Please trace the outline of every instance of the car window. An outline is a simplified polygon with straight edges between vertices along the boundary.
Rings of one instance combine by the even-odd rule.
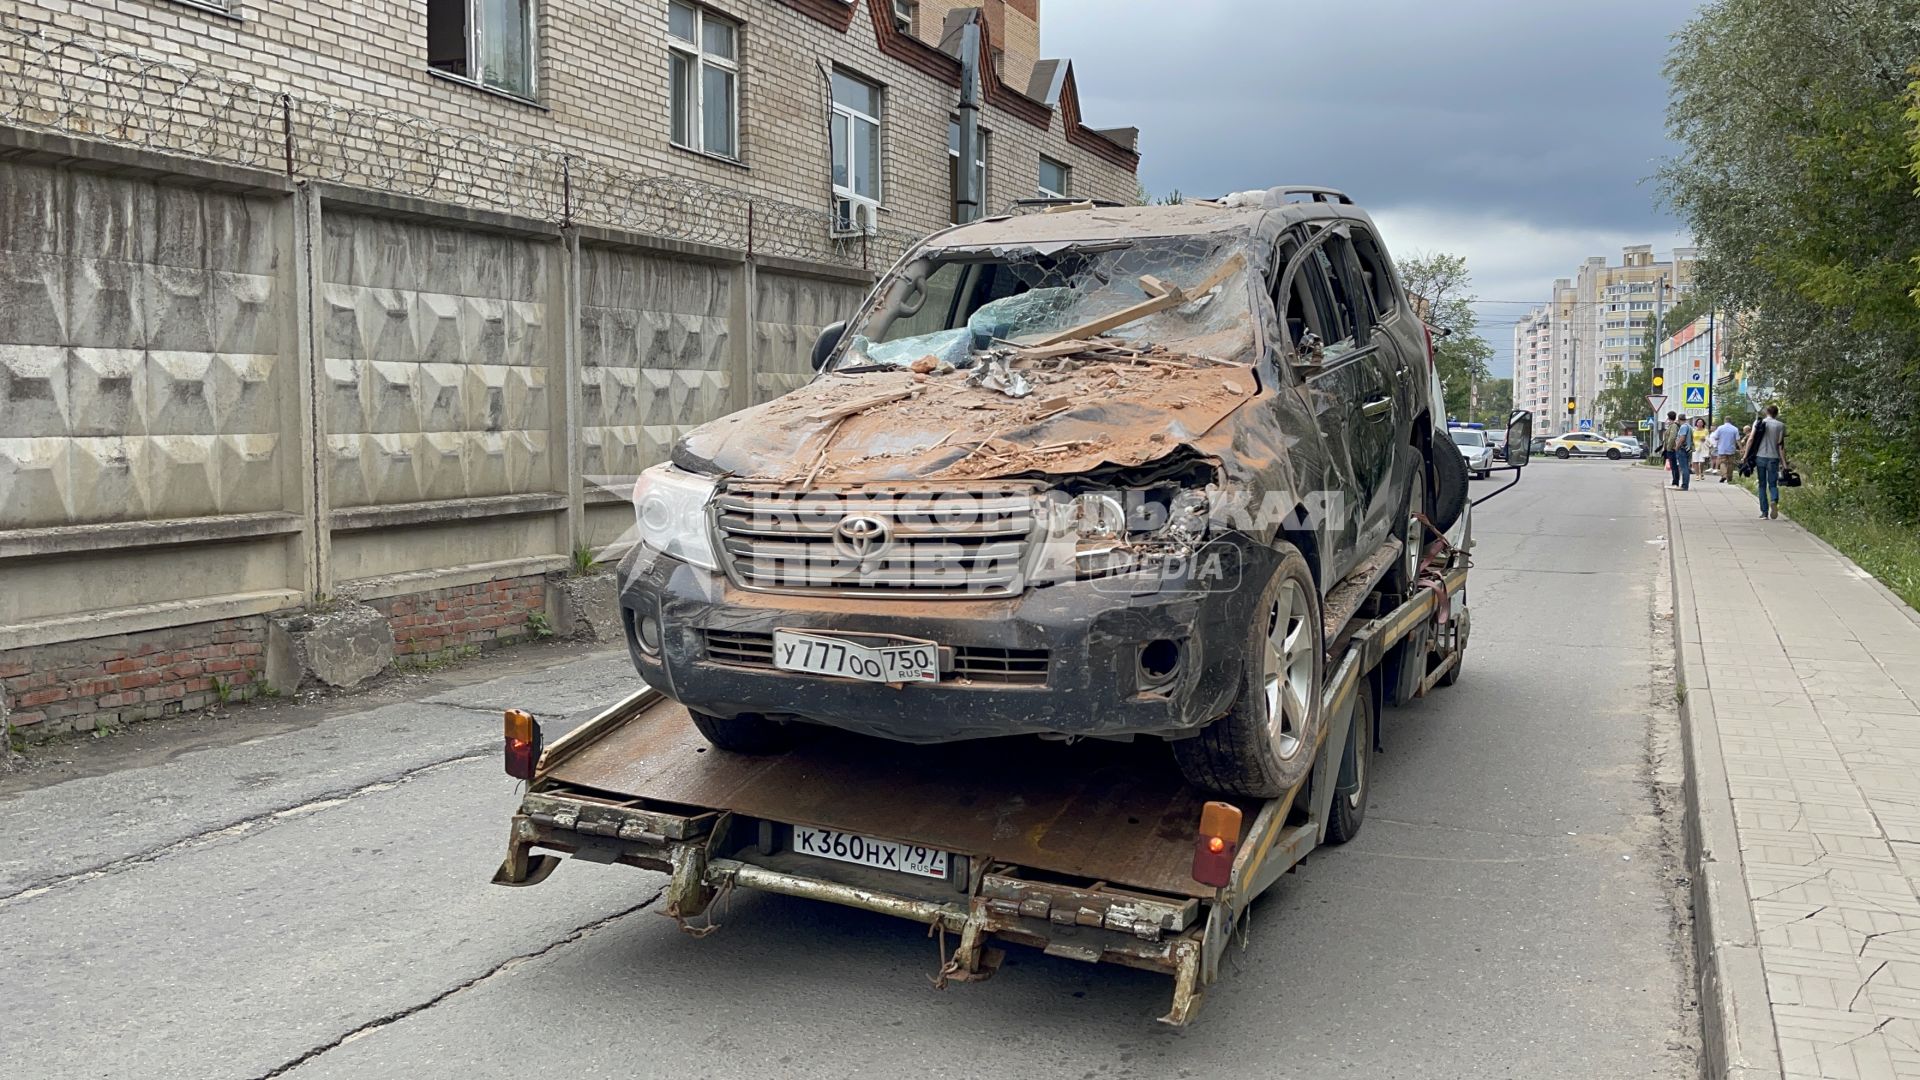
[[[1322,250],[1327,253],[1329,278],[1333,284],[1336,303],[1343,308],[1357,345],[1363,347],[1369,344],[1372,328],[1378,321],[1362,268],[1350,240],[1343,236],[1335,236],[1327,241]]]
[[[1486,437],[1484,433],[1479,431],[1455,429],[1450,433],[1454,442],[1459,446],[1481,447],[1486,445]]]
[[[1327,339],[1330,358],[1337,346],[1350,344],[1349,339],[1353,338],[1355,321],[1353,308],[1346,291],[1327,251],[1328,244],[1323,244],[1313,252],[1308,265],[1303,271],[1314,270],[1327,308],[1329,333]]]
[[[1279,282],[1275,282],[1273,299],[1276,312],[1285,324],[1291,342],[1297,346],[1309,330],[1319,336],[1323,343],[1329,340],[1326,314],[1313,286],[1313,265],[1302,266],[1300,273],[1296,274],[1288,296],[1282,297],[1277,294]],[[1279,246],[1276,264],[1283,269],[1299,250],[1299,242],[1296,237],[1287,237]]]
[[[1355,226],[1352,230],[1352,246],[1361,270],[1367,291],[1372,298],[1376,321],[1384,322],[1398,307],[1399,292],[1388,261],[1376,237],[1364,227]]]

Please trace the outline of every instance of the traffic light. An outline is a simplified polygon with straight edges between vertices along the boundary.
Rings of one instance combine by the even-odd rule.
[[[1577,412],[1577,399],[1569,397],[1566,403],[1566,409],[1569,414]]]
[[[1663,368],[1655,366],[1652,370],[1652,387],[1655,393],[1659,393],[1663,389],[1664,383],[1664,375]]]

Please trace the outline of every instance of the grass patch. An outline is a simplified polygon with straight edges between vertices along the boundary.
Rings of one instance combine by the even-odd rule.
[[[1782,488],[1781,512],[1834,547],[1882,582],[1912,608],[1920,610],[1920,527],[1897,521],[1871,507],[1832,492],[1809,476],[1802,488]],[[1751,480],[1744,482],[1751,491]]]

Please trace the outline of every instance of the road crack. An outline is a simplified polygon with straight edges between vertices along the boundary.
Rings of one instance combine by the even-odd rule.
[[[284,821],[323,811],[365,796],[390,790],[434,771],[494,756],[492,752],[471,752],[433,762],[381,779],[319,795],[301,802],[279,807],[140,852],[110,860],[51,879],[35,883],[0,897],[0,908],[33,899],[57,889],[119,873],[166,858],[171,855],[221,841],[232,837],[251,834]]]
[[[267,1072],[258,1075],[252,1080],[274,1080],[328,1052],[394,1024],[419,1014],[520,965],[535,960],[598,931],[624,918],[649,908],[664,895],[664,887],[643,901],[575,928],[561,937],[534,951],[514,955],[474,977],[446,989],[423,1001],[383,1015],[332,1040],[315,1046]]]

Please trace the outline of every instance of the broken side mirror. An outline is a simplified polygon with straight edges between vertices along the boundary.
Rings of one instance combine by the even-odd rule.
[[[1510,468],[1518,469],[1528,464],[1532,451],[1532,423],[1531,412],[1524,410],[1516,410],[1511,415],[1507,429],[1507,463]]]
[[[847,321],[841,320],[826,327],[821,331],[813,346],[811,358],[811,366],[816,372],[822,370],[840,343],[847,329]]]

